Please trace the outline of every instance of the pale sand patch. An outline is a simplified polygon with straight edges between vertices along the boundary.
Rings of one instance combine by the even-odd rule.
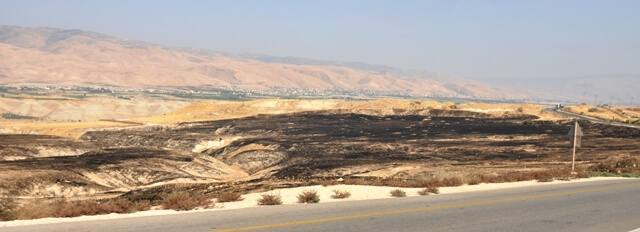
[[[215,209],[206,209],[189,211],[155,210],[146,211],[129,214],[114,214],[90,216],[84,216],[73,218],[47,218],[31,220],[21,220],[5,222],[0,222],[0,227],[70,222],[101,220],[150,216],[167,215],[187,213],[200,212],[217,211],[255,207],[275,207],[273,206],[257,206],[257,200],[264,194],[280,194],[284,205],[297,204],[297,195],[304,190],[316,190],[320,197],[320,203],[344,201],[363,200],[391,198],[389,191],[396,189],[401,189],[406,192],[408,197],[420,196],[417,192],[423,188],[405,188],[355,185],[341,185],[325,186],[318,185],[312,186],[273,190],[268,192],[247,194],[243,196],[243,200],[238,202],[216,203]],[[595,178],[582,179],[567,181],[539,182],[535,181],[526,181],[520,182],[467,185],[456,187],[444,187],[440,188],[440,194],[445,194],[481,191],[532,186],[537,186],[560,184],[571,182],[604,181],[625,178],[607,177],[593,177]],[[341,190],[351,192],[351,197],[346,199],[332,199],[333,190]]]

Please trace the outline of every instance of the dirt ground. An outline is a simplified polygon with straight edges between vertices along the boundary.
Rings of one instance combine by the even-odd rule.
[[[283,101],[260,101],[247,103],[227,104],[227,108],[218,108],[218,115],[226,114],[225,119],[219,119],[212,115],[207,121],[205,115],[216,114],[213,109],[207,110],[207,102],[195,114],[201,115],[191,122],[113,129],[94,129],[85,133],[78,139],[44,135],[0,134],[0,195],[30,197],[75,197],[129,195],[148,189],[194,183],[208,184],[210,189],[220,185],[249,189],[276,183],[289,183],[293,180],[307,180],[349,178],[383,178],[410,179],[420,177],[448,178],[453,176],[464,178],[475,175],[496,175],[545,169],[567,168],[570,164],[571,154],[567,134],[572,122],[561,120],[543,120],[527,112],[541,113],[539,106],[513,106],[492,110],[487,106],[474,105],[475,111],[461,110],[469,105],[448,103],[443,107],[429,106],[425,103],[386,101],[363,102],[349,110],[334,101],[315,101],[316,106],[301,107],[309,102]],[[585,121],[580,123],[585,135],[577,156],[577,168],[584,169],[616,155],[640,156],[640,129],[593,124]],[[168,115],[172,120],[186,116],[188,107]],[[279,109],[277,104],[297,104],[287,109],[293,112],[267,110]],[[252,115],[240,117],[256,107],[264,109]],[[376,104],[393,104],[377,109]],[[240,109],[236,113],[231,105]]]

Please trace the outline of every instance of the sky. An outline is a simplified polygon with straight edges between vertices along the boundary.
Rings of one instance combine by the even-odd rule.
[[[640,1],[624,0],[561,0],[447,1],[305,0],[281,1],[277,0],[177,1],[120,1],[116,0],[102,1],[95,0],[65,1],[0,0],[0,24],[30,27],[48,27],[64,29],[79,29],[174,47],[192,47],[232,53],[251,53],[285,57],[289,56],[332,61],[361,62],[410,69],[441,72],[476,80],[507,80],[565,78],[603,76],[640,76]]]

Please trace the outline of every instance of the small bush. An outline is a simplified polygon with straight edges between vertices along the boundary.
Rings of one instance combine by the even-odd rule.
[[[406,192],[400,189],[396,189],[391,191],[390,190],[390,195],[394,197],[406,197]]]
[[[518,107],[520,108],[517,108],[517,112],[522,113],[524,111],[522,107]]]
[[[589,108],[588,111],[589,112],[598,112],[598,109],[594,107],[593,108]]]
[[[162,204],[164,209],[171,209],[181,211],[194,209],[198,207],[204,207],[210,205],[210,201],[203,193],[197,194],[190,194],[187,192],[180,192],[176,193],[173,193],[165,197]]]
[[[351,195],[351,193],[345,190],[333,190],[333,194],[334,193],[331,197],[334,199],[345,199],[350,197]]]
[[[427,188],[425,188],[423,189],[418,191],[417,193],[422,196],[429,195],[430,193]]]
[[[239,201],[243,200],[242,195],[240,192],[227,192],[220,194],[217,198],[217,202],[232,202]]]
[[[440,192],[438,187],[429,187],[427,188],[426,188],[429,193],[437,194],[441,193]]]
[[[297,196],[298,202],[299,203],[318,203],[320,200],[319,196],[315,190],[304,190]]]
[[[279,193],[277,194],[263,194],[260,196],[262,197],[257,200],[259,206],[260,205],[281,205],[282,203],[281,197]]]

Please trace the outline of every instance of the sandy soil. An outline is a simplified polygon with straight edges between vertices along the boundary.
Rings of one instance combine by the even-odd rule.
[[[0,227],[4,227],[28,225],[70,222],[100,220],[165,215],[199,212],[216,211],[256,207],[278,207],[276,206],[258,206],[256,202],[260,195],[267,193],[272,194],[280,194],[284,205],[297,204],[297,195],[304,190],[316,190],[320,196],[320,203],[343,201],[366,200],[375,199],[392,198],[389,194],[390,190],[401,189],[405,191],[408,197],[419,197],[418,191],[422,188],[408,188],[386,187],[372,186],[346,185],[322,186],[318,185],[304,187],[285,189],[280,189],[262,193],[255,193],[243,195],[244,200],[237,202],[217,203],[213,209],[205,209],[189,211],[157,210],[146,211],[129,214],[116,214],[89,216],[85,216],[73,218],[47,218],[32,220],[20,220],[5,222],[0,222]],[[446,187],[440,188],[440,194],[448,194],[466,192],[471,192],[493,190],[518,187],[550,185],[568,183],[564,181],[544,182],[530,181],[522,182],[502,183],[471,185],[467,185],[456,187]],[[351,197],[347,199],[332,199],[333,190],[343,190],[351,193]],[[572,180],[570,182],[603,181],[620,178],[604,177],[595,177],[595,178]]]

